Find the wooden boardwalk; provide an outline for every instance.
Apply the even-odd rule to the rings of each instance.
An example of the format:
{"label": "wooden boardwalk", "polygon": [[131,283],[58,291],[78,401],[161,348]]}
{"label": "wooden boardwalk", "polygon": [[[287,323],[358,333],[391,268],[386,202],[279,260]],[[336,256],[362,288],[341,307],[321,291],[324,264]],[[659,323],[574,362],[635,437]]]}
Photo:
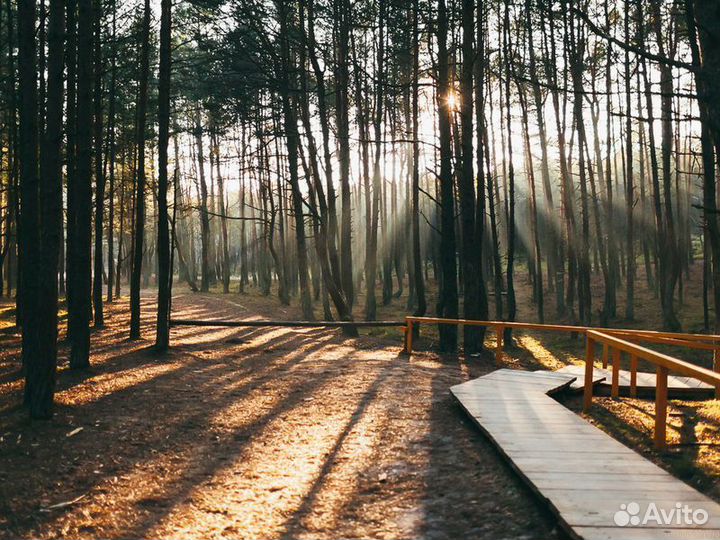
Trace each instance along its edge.
{"label": "wooden boardwalk", "polygon": [[[684,397],[698,397],[711,398],[715,390],[713,386],[694,378],[674,375],[668,375],[668,391],[671,396]],[[640,395],[654,395],[656,383],[656,374],[637,371],[637,390]],[[554,372],[577,378],[571,385],[572,389],[582,390],[584,383],[584,366],[578,365],[568,365]],[[612,379],[612,370],[595,367],[593,375],[593,381],[595,385],[610,387]],[[627,391],[630,387],[630,372],[625,370],[619,370],[619,389]]]}
{"label": "wooden boardwalk", "polygon": [[[568,409],[548,395],[570,386],[576,380],[573,375],[550,372],[529,372],[501,369],[483,377],[452,387],[451,391],[464,409],[528,485],[548,504],[564,528],[572,537],[590,540],[633,540],[720,539],[720,505],[708,498],[625,446]],[[652,502],[658,511],[671,512],[678,504],[706,511],[709,520],[704,525],[679,523],[661,524],[651,519],[649,523],[623,525],[623,518],[643,518]]]}

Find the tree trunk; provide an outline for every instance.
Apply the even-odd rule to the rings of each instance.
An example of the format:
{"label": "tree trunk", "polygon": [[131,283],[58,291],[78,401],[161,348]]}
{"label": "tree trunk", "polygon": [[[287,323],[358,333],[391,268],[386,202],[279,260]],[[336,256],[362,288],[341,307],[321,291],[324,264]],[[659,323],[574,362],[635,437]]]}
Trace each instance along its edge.
{"label": "tree trunk", "polygon": [[203,133],[201,112],[198,106],[194,135],[197,151],[197,157],[200,186],[200,207],[199,211],[200,215],[201,235],[201,279],[200,292],[209,292],[210,276],[210,257],[209,253],[210,235],[210,226],[208,210],[208,197],[207,184],[205,175],[204,156]]}
{"label": "tree trunk", "polygon": [[116,24],[117,12],[115,0],[112,1],[112,43],[111,74],[108,121],[108,143],[109,181],[107,234],[108,240],[107,293],[106,300],[109,304],[113,299],[113,284],[115,276],[114,247],[115,190],[115,178],[116,148],[115,142],[116,92],[117,66]]}
{"label": "tree trunk", "polygon": [[[475,4],[474,0],[462,0],[462,64],[460,76],[460,119],[461,127],[460,140],[461,150],[458,189],[460,201],[462,241],[462,257],[464,308],[464,318],[471,320],[479,320],[479,289],[482,278],[478,245],[476,218],[476,203],[473,144],[473,86],[475,57],[474,42]],[[476,326],[466,326],[463,330],[463,343],[465,354],[473,354],[482,349],[482,334]]]}
{"label": "tree trunk", "polygon": [[103,230],[105,187],[105,178],[102,155],[103,137],[103,125],[102,80],[103,76],[101,27],[102,7],[100,0],[94,0],[94,28],[95,38],[93,55],[94,71],[94,151],[95,189],[94,252],[93,290],[94,324],[96,328],[100,328],[104,325],[103,302]]}
{"label": "tree trunk", "polygon": [[[440,211],[441,229],[440,244],[441,280],[437,311],[439,317],[455,319],[458,317],[458,295],[455,228],[454,223],[454,196],[452,166],[451,127],[451,109],[449,101],[450,84],[449,73],[449,56],[447,47],[448,23],[445,0],[438,0],[437,31],[438,53],[438,85],[436,98],[438,110],[438,127],[440,143]],[[440,325],[440,351],[445,352],[454,352],[457,348],[457,327],[453,325]]]}
{"label": "tree trunk", "polygon": [[228,239],[228,222],[224,181],[221,172],[220,165],[219,142],[215,133],[215,147],[214,151],[215,155],[216,172],[218,188],[219,207],[221,234],[221,251],[222,259],[220,263],[223,288],[223,293],[229,293],[230,277],[230,263]]}
{"label": "tree trunk", "polygon": [[385,9],[385,0],[379,0],[378,41],[375,80],[376,78],[375,99],[375,114],[374,125],[375,147],[372,188],[372,198],[370,216],[368,242],[366,248],[366,297],[365,320],[376,320],[377,308],[375,293],[377,265],[378,231],[379,211],[382,183],[380,164],[382,153],[382,146],[383,94],[383,70],[385,43],[384,25]]}
{"label": "tree trunk", "polygon": [[[717,38],[720,27],[720,6],[711,0],[685,0],[693,64],[701,69],[695,73],[701,124],[701,135],[703,174],[703,201],[706,235],[709,241],[712,260],[711,270],[713,289],[713,300],[715,315],[713,331],[720,332],[720,228],[718,224],[716,183],[716,164],[713,149],[713,139],[716,146],[716,151],[720,149],[720,91],[717,86],[720,79],[720,43]],[[703,52],[698,45],[698,40]]]}
{"label": "tree trunk", "polygon": [[92,94],[93,72],[92,58],[93,44],[93,23],[94,17],[92,0],[78,0],[78,15],[77,46],[78,53],[77,86],[77,166],[73,190],[73,199],[75,207],[75,220],[68,232],[73,235],[73,273],[70,277],[73,291],[72,311],[68,313],[69,332],[71,341],[70,366],[73,370],[89,367],[90,336],[89,323],[91,316],[91,220],[92,198],[92,133],[93,119]]}
{"label": "tree trunk", "polygon": [[343,290],[349,306],[352,308],[355,296],[354,291],[352,257],[352,238],[350,168],[349,121],[349,98],[348,94],[349,84],[348,47],[351,22],[350,18],[351,8],[349,0],[339,0],[335,4],[335,15],[338,28],[337,37],[336,94],[337,132],[338,146],[338,160],[340,164],[341,202],[341,214],[340,245],[341,249],[340,264],[341,281],[343,285]]}
{"label": "tree trunk", "polygon": [[[504,16],[503,49],[503,57],[505,64],[505,101],[506,109],[505,119],[508,136],[507,142],[508,154],[508,192],[506,204],[508,205],[507,226],[507,263],[506,267],[508,320],[514,322],[517,309],[514,282],[515,236],[515,179],[513,157],[510,92],[510,39],[509,35],[510,29],[509,7],[506,3]],[[505,329],[504,342],[509,345],[512,343],[511,336],[511,329]]]}
{"label": "tree trunk", "polygon": [[420,213],[419,202],[420,184],[419,161],[420,157],[419,146],[419,70],[420,40],[418,24],[419,14],[419,0],[413,0],[413,38],[413,72],[412,95],[412,185],[411,189],[412,207],[412,244],[415,287],[416,302],[415,316],[424,316],[427,310],[424,279],[423,278],[421,244],[419,220]]}
{"label": "tree trunk", "polygon": [[148,97],[149,59],[150,9],[150,0],[145,0],[141,42],[139,94],[138,101],[136,127],[136,140],[137,148],[135,223],[134,238],[132,252],[133,259],[130,286],[130,306],[131,310],[130,333],[130,339],[139,339],[141,335],[140,328],[140,294],[144,245],[145,221],[145,147],[146,113]]}
{"label": "tree trunk", "polygon": [[157,236],[158,264],[158,300],[156,324],[156,337],[155,346],[158,351],[165,351],[169,346],[169,327],[172,269],[170,262],[171,250],[169,234],[167,193],[168,187],[168,159],[170,103],[171,57],[171,44],[172,0],[161,0],[159,85],[158,94],[158,167],[158,213]]}

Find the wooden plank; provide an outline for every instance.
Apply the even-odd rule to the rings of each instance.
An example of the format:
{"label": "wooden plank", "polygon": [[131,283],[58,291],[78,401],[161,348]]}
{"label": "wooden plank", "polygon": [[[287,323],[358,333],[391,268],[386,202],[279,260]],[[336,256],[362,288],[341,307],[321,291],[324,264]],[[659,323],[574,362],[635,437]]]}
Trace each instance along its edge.
{"label": "wooden plank", "polygon": [[[580,365],[568,365],[554,372],[569,375],[577,377],[570,385],[570,389],[575,390],[582,390],[584,387],[585,371],[585,367]],[[593,377],[593,385],[600,383],[606,379],[606,376],[599,370],[594,370]]]}
{"label": "wooden plank", "polygon": [[616,477],[594,473],[563,473],[531,472],[527,476],[541,491],[551,495],[553,491],[566,489],[571,490],[581,489],[587,491],[605,491],[617,488],[620,484],[628,491],[636,490],[645,492],[654,491],[665,493],[671,493],[678,489],[677,480],[669,475],[644,475],[640,477],[628,477],[619,484]]}
{"label": "wooden plank", "polygon": [[590,466],[596,471],[605,474],[614,474],[623,475],[627,474],[640,475],[650,475],[657,474],[659,468],[647,460],[615,461],[608,459],[598,462],[589,463],[585,457],[571,454],[558,459],[547,459],[543,456],[523,458],[518,458],[515,462],[521,469],[529,471],[558,472],[583,472]]}
{"label": "wooden plank", "polygon": [[[572,412],[546,394],[568,384],[565,378],[548,376],[544,373],[501,371],[451,388],[452,393],[472,419],[496,446],[514,469],[557,515],[562,526],[574,538],[613,540],[696,538],[720,538],[720,506]],[[709,522],[700,528],[668,524],[620,527],[613,520],[621,504],[636,502],[644,508],[651,502],[669,511],[679,503],[706,510],[710,516]],[[618,372],[618,382],[623,379]]]}

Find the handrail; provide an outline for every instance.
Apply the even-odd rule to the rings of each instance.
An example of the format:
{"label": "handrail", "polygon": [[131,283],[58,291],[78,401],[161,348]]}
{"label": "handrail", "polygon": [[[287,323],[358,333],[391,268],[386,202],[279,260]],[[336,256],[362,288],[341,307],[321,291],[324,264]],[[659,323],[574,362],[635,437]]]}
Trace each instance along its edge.
{"label": "handrail", "polygon": [[407,324],[403,321],[301,321],[279,320],[243,320],[239,321],[231,320],[201,320],[179,319],[170,319],[170,327],[183,326],[210,327],[282,327],[315,328],[326,327],[335,328],[358,327],[403,327]]}
{"label": "handrail", "polygon": [[613,347],[612,378],[611,396],[616,397],[620,394],[618,381],[620,368],[620,354],[625,352],[631,355],[631,394],[636,394],[637,358],[641,359],[656,365],[656,390],[655,394],[656,406],[654,437],[654,442],[657,449],[662,450],[666,447],[668,383],[668,373],[672,371],[694,378],[715,386],[716,392],[720,391],[720,373],[687,362],[602,332],[594,330],[587,330],[586,335],[587,339],[585,365],[584,396],[584,412],[588,411],[592,405],[593,389],[593,375],[595,356],[595,343],[602,343],[607,351],[608,347]]}
{"label": "handrail", "polygon": [[592,330],[588,330],[587,335],[588,339],[593,339],[594,341],[606,344],[618,350],[628,353],[651,363],[665,367],[673,371],[689,377],[692,377],[715,386],[720,385],[720,373],[690,363],[613,336],[603,332]]}
{"label": "handrail", "polygon": [[585,334],[589,331],[597,331],[643,342],[682,346],[686,348],[704,350],[711,350],[715,353],[714,364],[715,370],[720,372],[720,335],[664,332],[645,330],[591,327],[587,326],[532,323],[528,323],[512,321],[495,321],[456,319],[429,317],[405,316],[406,326],[405,350],[406,354],[412,354],[413,336],[413,329],[415,324],[451,324],[459,326],[484,326],[492,329],[497,334],[496,361],[498,366],[502,364],[503,344],[503,333],[505,328]]}
{"label": "handrail", "polygon": [[[671,370],[715,386],[716,398],[720,398],[720,335],[709,335],[581,326],[500,321],[489,321],[407,316],[405,320],[405,353],[412,354],[414,324],[448,324],[460,326],[482,326],[492,329],[498,338],[495,352],[497,366],[502,365],[503,345],[503,336],[505,328],[585,334],[587,340],[585,364],[585,383],[584,410],[588,410],[592,404],[593,376],[596,343],[603,344],[602,365],[606,368],[612,348],[612,370],[611,397],[619,397],[619,378],[621,354],[625,352],[630,355],[630,396],[637,396],[637,378],[638,358],[656,365],[656,418],[654,439],[657,449],[664,449],[666,445],[667,397],[667,375]],[[685,361],[648,349],[636,342],[644,342],[685,347],[691,349],[713,351],[713,370],[697,366]]]}
{"label": "handrail", "polygon": [[690,341],[702,341],[720,344],[720,335],[708,334],[684,333],[615,328],[608,328],[573,325],[530,323],[511,321],[498,321],[455,319],[425,317],[405,316],[407,322],[431,324],[452,324],[464,326],[475,326],[498,327],[532,330],[568,332],[573,333],[583,333],[592,330],[615,334],[616,333],[636,336],[675,339]]}

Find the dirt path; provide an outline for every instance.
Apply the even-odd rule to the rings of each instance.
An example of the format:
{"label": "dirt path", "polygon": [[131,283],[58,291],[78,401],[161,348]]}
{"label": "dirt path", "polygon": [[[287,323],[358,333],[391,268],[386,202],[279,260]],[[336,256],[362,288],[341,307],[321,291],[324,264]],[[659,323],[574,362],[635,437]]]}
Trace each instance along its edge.
{"label": "dirt path", "polygon": [[[365,337],[349,341],[335,331],[273,329],[248,330],[187,328],[173,330],[173,352],[159,359],[146,349],[150,342],[124,342],[124,306],[112,306],[110,327],[93,335],[94,368],[87,374],[61,373],[58,412],[52,423],[29,423],[18,406],[20,382],[13,379],[12,345],[4,341],[0,387],[0,537],[296,538],[556,538],[554,521],[467,420],[448,393],[449,386],[493,369],[492,357],[474,360],[472,365],[424,353],[402,358],[398,342]],[[248,297],[186,295],[174,300],[178,317],[293,317],[293,309],[281,314]],[[144,322],[148,339],[151,335],[152,313],[149,303]],[[72,504],[55,509],[51,506],[83,497]]]}

